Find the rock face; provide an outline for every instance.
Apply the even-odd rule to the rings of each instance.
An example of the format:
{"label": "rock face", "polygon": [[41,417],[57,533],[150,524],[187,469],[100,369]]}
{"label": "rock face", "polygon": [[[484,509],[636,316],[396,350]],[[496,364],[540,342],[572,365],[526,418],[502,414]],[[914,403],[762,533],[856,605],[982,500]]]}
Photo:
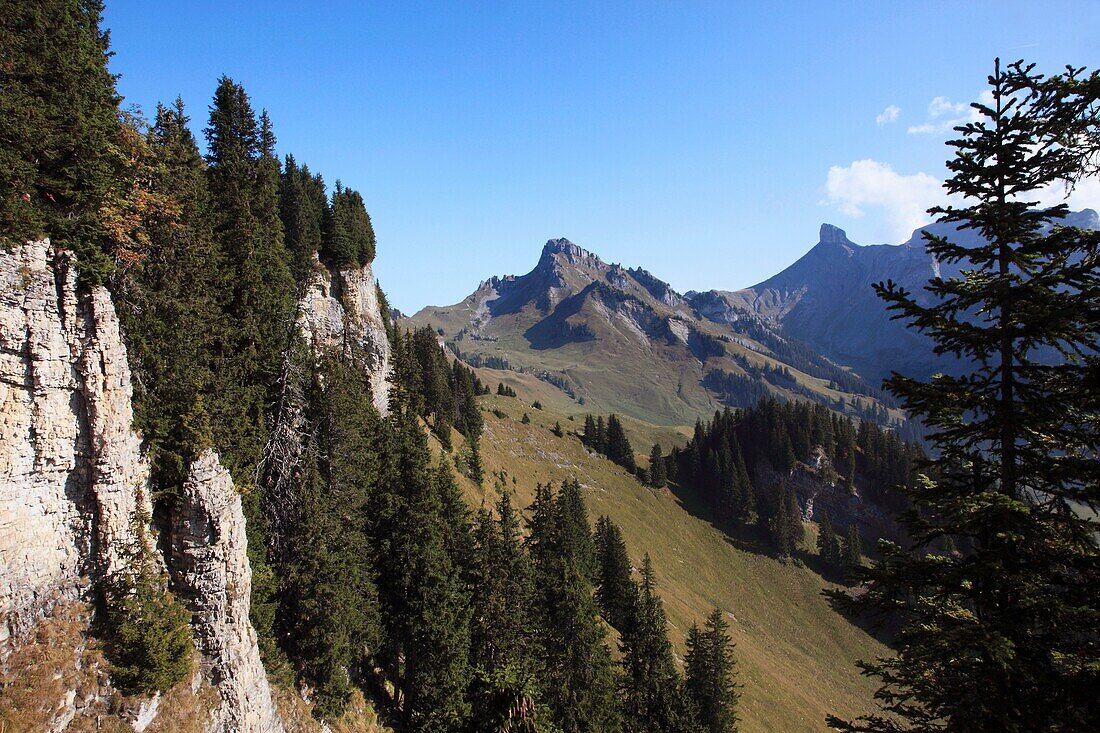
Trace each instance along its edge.
{"label": "rock face", "polygon": [[134,513],[149,511],[148,466],[141,453],[139,438],[132,432],[131,377],[116,313],[105,288],[78,295],[75,268],[68,254],[55,251],[45,239],[0,254],[0,643],[18,637],[59,601],[79,598],[88,577],[102,577],[117,568],[121,552],[135,541]]}
{"label": "rock face", "polygon": [[173,515],[169,566],[175,590],[187,603],[191,611],[196,644],[203,656],[203,671],[217,688],[222,700],[210,730],[220,733],[279,733],[283,731],[260,658],[255,632],[249,620],[251,572],[247,557],[245,522],[240,498],[228,473],[212,450],[207,450],[191,464],[179,509]]}
{"label": "rock face", "polygon": [[370,265],[331,270],[315,260],[312,276],[299,303],[298,326],[312,347],[339,348],[344,356],[366,370],[370,380],[374,405],[383,416],[388,414],[390,383],[390,347],[379,303],[377,285]]}
{"label": "rock face", "polygon": [[[149,468],[133,426],[132,379],[117,313],[106,288],[79,291],[72,257],[43,240],[0,252],[0,660],[5,659],[37,621],[62,602],[80,600],[93,582],[118,571],[128,549],[138,541],[137,517],[151,515]],[[223,699],[212,728],[223,733],[282,732],[248,616],[251,575],[247,559],[242,509],[231,479],[211,451],[192,466],[181,513],[174,518],[169,569],[193,610],[196,642],[204,657],[204,669]]]}

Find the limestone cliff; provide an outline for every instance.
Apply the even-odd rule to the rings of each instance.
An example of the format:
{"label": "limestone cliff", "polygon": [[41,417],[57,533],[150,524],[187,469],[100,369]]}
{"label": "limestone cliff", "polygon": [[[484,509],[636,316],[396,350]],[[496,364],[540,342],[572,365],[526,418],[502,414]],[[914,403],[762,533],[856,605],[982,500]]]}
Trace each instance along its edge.
{"label": "limestone cliff", "polygon": [[88,577],[102,577],[116,569],[121,551],[135,541],[132,523],[136,510],[149,511],[148,466],[141,454],[139,438],[132,432],[131,377],[117,317],[108,293],[102,288],[78,296],[75,267],[68,254],[52,250],[48,241],[36,241],[0,255],[0,641],[19,635],[59,601],[77,599]]}
{"label": "limestone cliff", "polygon": [[[137,540],[135,517],[150,514],[149,468],[133,425],[131,373],[117,315],[107,289],[78,290],[72,257],[43,240],[0,252],[0,661],[6,660],[35,624],[60,604],[84,598],[92,583],[117,571],[126,548]],[[167,567],[193,610],[196,643],[204,658],[203,668],[222,699],[210,729],[222,733],[281,731],[248,616],[251,575],[245,552],[244,517],[231,480],[209,451],[191,469],[182,509],[173,522]]]}
{"label": "limestone cliff", "polygon": [[222,703],[216,715],[213,730],[228,733],[274,733],[283,731],[260,658],[255,632],[249,620],[249,603],[252,576],[248,560],[244,518],[240,497],[227,470],[221,466],[216,453],[208,449],[191,465],[179,507],[172,517],[170,560],[169,564],[174,589],[187,603],[191,611],[196,643],[203,656],[203,670],[219,691]]}
{"label": "limestone cliff", "polygon": [[344,356],[355,361],[369,375],[374,405],[382,415],[387,415],[390,389],[390,347],[379,303],[377,285],[370,265],[332,270],[317,261],[299,304],[298,326],[311,347],[339,348]]}

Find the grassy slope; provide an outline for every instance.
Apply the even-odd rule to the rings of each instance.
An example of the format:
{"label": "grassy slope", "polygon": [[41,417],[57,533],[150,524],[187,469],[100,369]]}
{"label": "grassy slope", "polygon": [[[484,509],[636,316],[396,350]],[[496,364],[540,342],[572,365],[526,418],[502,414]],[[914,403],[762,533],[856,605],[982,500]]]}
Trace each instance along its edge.
{"label": "grassy slope", "polygon": [[[820,593],[828,584],[807,568],[785,565],[753,549],[752,541],[733,541],[709,523],[686,510],[683,501],[692,499],[646,488],[608,460],[589,454],[569,431],[583,427],[544,402],[545,410],[534,410],[526,399],[487,397],[486,408],[496,407],[510,416],[502,420],[487,411],[482,453],[487,473],[504,470],[521,507],[530,505],[536,483],[575,477],[582,483],[591,518],[606,513],[621,526],[636,566],[645,551],[653,557],[671,626],[670,635],[678,655],[684,654],[683,637],[692,622],[699,621],[716,605],[729,613],[743,687],[740,710],[743,733],[822,731],[826,713],[853,715],[869,709],[873,685],[858,675],[853,662],[885,653],[886,648],[831,609]],[[669,439],[669,430],[627,421],[626,427],[639,455],[649,446],[638,432],[639,428]],[[460,476],[462,486],[475,505],[496,501],[494,489],[483,490]],[[560,420],[567,436],[559,438],[549,432],[555,421]],[[526,411],[533,422],[524,426],[518,419]]]}

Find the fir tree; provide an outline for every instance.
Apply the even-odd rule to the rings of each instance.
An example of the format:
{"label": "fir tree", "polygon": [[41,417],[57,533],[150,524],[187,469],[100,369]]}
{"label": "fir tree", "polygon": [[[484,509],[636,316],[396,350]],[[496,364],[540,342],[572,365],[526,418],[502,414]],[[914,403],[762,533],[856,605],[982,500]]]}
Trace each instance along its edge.
{"label": "fir tree", "polygon": [[605,453],[609,459],[633,473],[636,467],[634,453],[620,421],[613,413],[607,420]]}
{"label": "fir tree", "polygon": [[193,646],[189,622],[190,614],[167,588],[167,578],[158,567],[148,533],[149,515],[138,513],[130,519],[136,541],[122,552],[123,567],[106,580],[103,591],[105,651],[111,666],[111,676],[115,685],[127,694],[149,694],[166,690],[182,681],[191,673]]}
{"label": "fir tree", "polygon": [[545,669],[543,681],[548,705],[555,723],[566,733],[619,731],[620,723],[612,662],[598,618],[592,593],[591,577],[594,558],[584,505],[575,482],[566,482],[556,500],[548,487],[539,487],[533,508],[528,541],[535,566],[541,633],[540,647]]}
{"label": "fir tree", "polygon": [[685,661],[685,688],[688,696],[697,711],[698,719],[706,733],[732,733],[738,729],[736,712],[739,694],[735,680],[735,664],[732,640],[728,633],[728,624],[717,607],[708,617],[702,630],[693,624],[687,638],[687,655]]}
{"label": "fir tree", "polygon": [[211,203],[206,184],[205,165],[188,125],[181,99],[169,108],[158,106],[156,119],[147,136],[156,163],[149,184],[151,190],[173,202],[172,213],[147,217],[145,226],[149,239],[145,257],[128,268],[117,284],[119,311],[126,330],[128,351],[135,378],[135,417],[153,466],[154,498],[160,500],[178,494],[191,460],[213,440],[207,405],[215,394],[214,353],[218,345],[218,334],[226,328],[216,296],[220,274],[219,254],[213,240]]}
{"label": "fir tree", "polygon": [[621,636],[620,647],[622,654],[621,665],[624,671],[621,687],[624,704],[624,729],[632,731],[662,733],[689,733],[698,729],[694,714],[683,691],[681,677],[676,669],[667,633],[667,621],[662,602],[656,592],[656,578],[648,553],[643,560],[642,577],[632,621]]}
{"label": "fir tree", "polygon": [[[1094,522],[1075,511],[1074,502],[1097,505],[1100,470],[1096,416],[1100,398],[1096,379],[1100,323],[1095,314],[1100,293],[1100,234],[1060,225],[1066,206],[1039,207],[1033,190],[1094,172],[1100,77],[1072,70],[1047,80],[1020,62],[1003,68],[998,61],[989,80],[991,101],[972,105],[979,119],[959,127],[946,191],[959,197],[960,205],[932,210],[942,221],[981,235],[982,242],[963,246],[946,236],[926,235],[929,252],[940,262],[959,266],[960,277],[931,280],[920,299],[889,282],[876,288],[892,310],[934,339],[937,353],[960,356],[966,372],[957,376],[937,374],[928,383],[896,375],[887,383],[909,413],[920,416],[936,449],[935,478],[926,477],[906,490],[915,507],[903,516],[912,547],[880,542],[881,562],[859,575],[869,586],[858,607],[896,611],[904,621],[896,642],[897,655],[861,665],[883,683],[876,697],[887,712],[850,723],[829,719],[832,726],[852,731],[1049,731],[1097,729],[1100,715],[1093,691],[1100,683],[1097,623],[1100,597],[1096,592],[1100,556]],[[957,548],[951,556],[935,551],[949,542]]]}
{"label": "fir tree", "polygon": [[822,510],[819,522],[819,531],[817,541],[817,547],[819,556],[826,566],[833,568],[842,566],[842,553],[840,540],[834,528],[827,515]]}
{"label": "fir tree", "polygon": [[839,555],[840,565],[849,570],[855,569],[859,568],[862,564],[863,555],[862,550],[862,543],[858,529],[853,521],[849,526],[847,531],[842,541],[841,548]]}
{"label": "fir tree", "polygon": [[634,611],[638,596],[638,588],[632,578],[631,564],[624,539],[618,526],[605,515],[596,521],[595,541],[598,565],[596,597],[600,610],[609,623],[621,632],[625,632],[635,615]]}
{"label": "fir tree", "polygon": [[590,448],[594,448],[596,441],[596,424],[591,414],[587,414],[585,418],[584,430],[582,438],[584,445]]}
{"label": "fir tree", "polygon": [[653,445],[650,455],[648,474],[647,473],[649,485],[657,488],[663,488],[667,482],[667,477],[664,458],[660,444]]}
{"label": "fir tree", "polygon": [[75,251],[82,282],[87,285],[103,284],[113,272],[117,254],[105,222],[107,209],[126,183],[122,167],[121,134],[115,78],[108,70],[109,34],[100,28],[103,3],[95,0],[47,0],[43,2],[8,4],[0,15],[0,48],[4,49],[5,66],[0,91],[0,171],[5,184],[0,199],[0,245],[19,245],[43,235],[51,237],[54,245]]}

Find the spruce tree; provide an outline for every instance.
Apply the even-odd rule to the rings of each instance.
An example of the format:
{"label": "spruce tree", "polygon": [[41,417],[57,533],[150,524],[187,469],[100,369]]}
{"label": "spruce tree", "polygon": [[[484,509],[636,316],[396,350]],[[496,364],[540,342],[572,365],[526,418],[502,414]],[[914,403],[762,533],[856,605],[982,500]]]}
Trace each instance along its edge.
{"label": "spruce tree", "polygon": [[[1020,62],[1003,68],[998,61],[989,80],[990,101],[972,105],[979,120],[960,126],[946,189],[960,204],[933,210],[940,221],[979,235],[981,240],[964,247],[952,233],[926,236],[929,252],[942,264],[959,267],[959,277],[932,279],[920,298],[889,282],[876,288],[893,312],[933,338],[936,353],[959,356],[961,375],[936,374],[928,383],[895,374],[887,384],[909,413],[921,417],[938,457],[924,478],[904,490],[914,505],[903,517],[912,546],[879,543],[883,560],[860,575],[868,587],[857,607],[897,611],[903,621],[894,656],[861,665],[883,683],[876,696],[886,713],[848,722],[830,719],[830,725],[851,731],[1040,731],[1091,730],[1100,727],[1100,711],[1093,692],[1100,684],[1100,594],[1096,593],[1100,555],[1094,521],[1078,509],[1100,503],[1097,367],[1100,338],[1100,233],[1062,226],[1067,206],[1039,207],[1033,190],[1094,173],[1100,78],[1073,69],[1047,80]],[[936,550],[948,543],[957,549],[950,555]]]}
{"label": "spruce tree", "polygon": [[667,482],[667,476],[664,458],[662,454],[661,445],[658,443],[653,446],[650,454],[648,474],[648,481],[650,485],[656,488],[663,488]]}
{"label": "spruce tree", "polygon": [[826,513],[822,510],[819,522],[819,531],[817,541],[818,554],[822,562],[830,568],[836,568],[842,566],[842,554],[840,541],[833,526]]}
{"label": "spruce tree", "polygon": [[863,555],[862,550],[862,541],[854,520],[849,526],[847,531],[842,541],[841,548],[839,555],[840,565],[850,571],[859,568],[862,564]]}
{"label": "spruce tree", "polygon": [[685,659],[685,689],[704,731],[708,733],[732,733],[737,730],[737,717],[736,712],[739,696],[733,652],[734,645],[728,631],[728,625],[719,609],[715,608],[708,617],[702,630],[693,624],[687,638],[687,655]]}
{"label": "spruce tree", "polygon": [[604,514],[596,522],[595,540],[598,563],[596,598],[603,616],[609,623],[621,632],[625,632],[634,618],[638,595],[637,585],[632,578],[631,564],[626,545],[619,527]]}
{"label": "spruce tree", "polygon": [[473,610],[471,626],[471,661],[474,677],[470,695],[472,704],[471,726],[475,730],[498,730],[510,725],[516,730],[541,730],[547,721],[548,712],[541,701],[537,640],[533,610],[535,595],[532,567],[521,543],[519,520],[508,494],[504,491],[497,507],[497,522],[485,511],[480,512],[475,532],[476,551]]}
{"label": "spruce tree", "polygon": [[623,670],[621,691],[624,702],[624,729],[631,731],[662,733],[688,733],[699,730],[694,713],[684,693],[681,677],[675,666],[667,631],[667,620],[662,603],[656,592],[656,576],[647,553],[642,568],[642,581],[638,590],[633,620],[620,637],[621,663]]}
{"label": "spruce tree", "polygon": [[100,28],[103,4],[95,0],[49,0],[31,3],[8,3],[0,15],[0,44],[5,62],[0,90],[0,176],[5,183],[0,199],[0,246],[20,245],[45,234],[55,245],[75,252],[82,282],[87,285],[103,284],[114,270],[117,252],[106,229],[105,211],[121,193],[123,152],[115,78],[108,70],[109,34]]}
{"label": "spruce tree", "polygon": [[584,445],[590,448],[594,448],[596,441],[596,424],[594,419],[591,414],[587,414],[585,418],[584,430],[582,438]]}
{"label": "spruce tree", "polygon": [[281,367],[293,297],[293,282],[286,259],[277,209],[278,163],[273,158],[274,139],[265,115],[262,128],[257,122],[244,88],[224,76],[217,87],[206,133],[208,145],[208,172],[215,213],[215,233],[225,266],[223,291],[226,297],[225,307],[232,330],[225,335],[225,363],[221,366],[219,406],[214,435],[223,458],[238,482],[251,475],[259,464],[266,437],[266,408]]}
{"label": "spruce tree", "polygon": [[548,706],[555,724],[565,733],[613,733],[621,729],[612,661],[598,617],[592,592],[594,550],[579,489],[575,482],[564,482],[561,497],[554,498],[549,487],[538,487],[529,527],[528,543],[534,562],[539,613],[540,651],[544,670],[543,681]]}
{"label": "spruce tree", "polygon": [[226,326],[217,297],[221,260],[213,239],[211,203],[207,187],[204,163],[188,124],[181,99],[171,107],[158,106],[155,122],[148,133],[149,145],[156,163],[148,184],[151,191],[173,202],[171,213],[163,212],[147,218],[144,225],[149,239],[145,256],[127,269],[125,275],[117,279],[117,302],[126,333],[128,353],[135,375],[135,421],[143,436],[153,468],[154,496],[158,501],[178,494],[191,460],[212,441],[208,404],[216,389],[214,368],[219,334]]}

